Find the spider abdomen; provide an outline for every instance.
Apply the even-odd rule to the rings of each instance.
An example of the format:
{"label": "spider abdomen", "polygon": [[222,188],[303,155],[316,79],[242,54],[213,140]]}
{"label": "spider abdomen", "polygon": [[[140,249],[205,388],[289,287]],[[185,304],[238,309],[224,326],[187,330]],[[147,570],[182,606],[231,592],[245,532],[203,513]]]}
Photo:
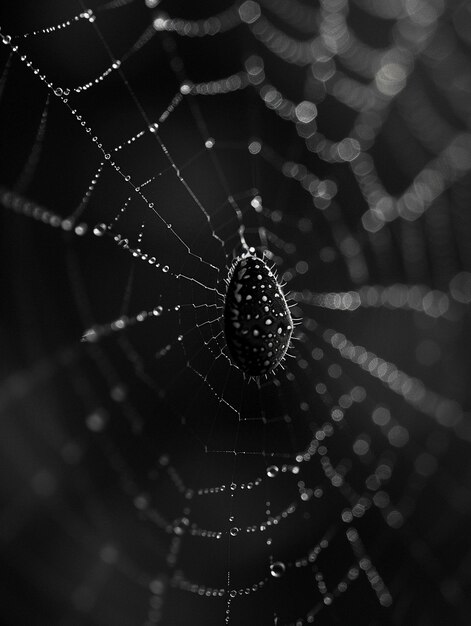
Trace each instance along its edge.
{"label": "spider abdomen", "polygon": [[225,299],[224,326],[226,341],[230,355],[235,365],[250,376],[257,377],[268,373],[277,367],[284,357],[288,348],[293,330],[293,321],[282,290],[274,274],[263,260],[247,253],[236,259],[230,271]]}

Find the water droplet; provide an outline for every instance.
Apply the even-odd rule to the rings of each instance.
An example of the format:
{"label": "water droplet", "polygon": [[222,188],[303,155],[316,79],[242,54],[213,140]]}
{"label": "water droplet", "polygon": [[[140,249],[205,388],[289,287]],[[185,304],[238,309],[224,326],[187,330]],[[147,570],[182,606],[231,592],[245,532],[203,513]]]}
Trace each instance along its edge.
{"label": "water droplet", "polygon": [[160,316],[163,311],[163,307],[162,306],[158,306],[153,309],[153,315],[156,316]]}
{"label": "water droplet", "polygon": [[279,561],[272,563],[270,566],[270,572],[273,577],[278,578],[279,578],[285,573],[286,567],[284,563],[280,561]]}
{"label": "water droplet", "polygon": [[98,432],[102,431],[105,427],[106,423],[106,416],[104,412],[100,410],[94,412],[87,416],[86,420],[86,424],[87,428],[93,432]]}
{"label": "water droplet", "polygon": [[230,535],[234,537],[239,533],[239,528],[235,527],[232,527],[230,530]]}
{"label": "water droplet", "polygon": [[176,521],[174,527],[174,533],[178,535],[180,535],[184,534],[185,530],[189,525],[189,519],[185,517],[184,517],[179,520]]}
{"label": "water droplet", "polygon": [[273,478],[278,474],[279,470],[278,466],[274,465],[267,467],[266,472],[268,477]]}
{"label": "water droplet", "polygon": [[87,231],[87,227],[88,228],[86,224],[82,223],[82,224],[77,225],[74,230],[75,234],[79,236],[80,236],[84,235]]}
{"label": "water droplet", "polygon": [[116,402],[122,402],[126,398],[127,392],[125,387],[121,385],[116,385],[112,390],[111,388],[110,394],[111,398]]}
{"label": "water droplet", "polygon": [[86,341],[93,342],[97,340],[98,338],[98,334],[96,330],[92,328],[90,328],[85,331],[81,339],[81,341]]}
{"label": "water droplet", "polygon": [[95,226],[93,230],[93,234],[96,236],[101,236],[106,232],[107,228],[106,224],[102,223],[100,223]]}
{"label": "water droplet", "polygon": [[162,267],[162,271],[165,273],[167,273],[169,270],[169,266],[166,265]]}

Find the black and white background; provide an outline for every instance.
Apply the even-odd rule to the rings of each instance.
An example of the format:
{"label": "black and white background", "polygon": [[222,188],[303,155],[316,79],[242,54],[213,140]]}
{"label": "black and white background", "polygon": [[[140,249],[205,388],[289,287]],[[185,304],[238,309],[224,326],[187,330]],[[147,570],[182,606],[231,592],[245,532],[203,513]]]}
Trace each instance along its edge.
{"label": "black and white background", "polygon": [[[219,625],[468,625],[471,619],[470,444],[471,160],[471,10],[468,2],[455,0],[264,0],[260,2],[139,0],[6,1],[0,9],[0,281],[0,480],[1,624],[50,626]],[[224,280],[233,260],[243,252],[244,241],[274,264],[299,320],[289,358],[261,383],[246,380],[230,360],[223,333]]]}

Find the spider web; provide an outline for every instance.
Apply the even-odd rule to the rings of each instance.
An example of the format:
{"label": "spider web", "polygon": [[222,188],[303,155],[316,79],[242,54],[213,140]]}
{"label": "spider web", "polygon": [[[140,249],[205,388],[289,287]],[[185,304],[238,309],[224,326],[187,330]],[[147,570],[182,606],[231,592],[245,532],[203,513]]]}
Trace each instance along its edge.
{"label": "spider web", "polygon": [[[2,334],[2,557],[9,580],[3,604],[10,623],[73,624],[467,624],[469,620],[469,424],[467,336],[471,282],[468,234],[471,160],[469,51],[471,14],[465,2],[330,0],[314,3],[280,0],[229,4],[126,0],[85,4],[68,1],[46,8],[31,2],[3,14],[0,92],[2,247],[5,322]],[[297,319],[293,347],[282,367],[260,381],[248,381],[230,360],[223,329],[225,282],[233,260],[250,247],[266,257],[285,284]]]}

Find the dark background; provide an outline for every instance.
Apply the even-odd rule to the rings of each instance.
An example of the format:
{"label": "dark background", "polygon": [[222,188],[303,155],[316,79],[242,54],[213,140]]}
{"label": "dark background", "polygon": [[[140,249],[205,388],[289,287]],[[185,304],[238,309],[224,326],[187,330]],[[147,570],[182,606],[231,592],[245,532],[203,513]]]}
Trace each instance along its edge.
{"label": "dark background", "polygon": [[[366,390],[365,399],[350,406],[326,445],[333,466],[344,468],[352,500],[365,492],[367,479],[381,463],[392,470],[382,489],[390,499],[387,507],[374,506],[352,523],[393,599],[392,606],[381,606],[363,571],[334,603],[318,612],[314,624],[441,625],[470,623],[469,480],[469,413],[459,428],[447,428],[417,410],[322,342],[322,328],[333,328],[422,381],[429,388],[469,408],[469,312],[465,303],[454,303],[450,316],[437,318],[408,310],[366,307],[348,313],[300,305],[295,311],[303,318],[293,359],[259,391],[254,383],[246,384],[224,358],[214,359],[224,345],[221,337],[206,345],[221,329],[212,310],[190,306],[217,303],[214,293],[175,277],[179,272],[221,290],[232,255],[237,256],[237,222],[226,196],[238,196],[249,243],[259,247],[258,225],[273,233],[273,260],[293,291],[340,292],[357,289],[334,235],[336,225],[313,205],[311,196],[265,161],[248,155],[247,142],[258,136],[284,159],[302,163],[318,177],[334,180],[339,190],[333,206],[364,254],[369,285],[421,284],[447,293],[453,276],[470,270],[469,175],[458,178],[417,222],[396,221],[372,237],[361,228],[361,217],[368,208],[348,164],[327,163],[308,150],[292,125],[267,110],[252,88],[231,94],[192,99],[206,128],[195,119],[187,97],[160,127],[160,135],[226,245],[221,250],[200,210],[185,191],[156,142],[148,134],[118,154],[116,162],[138,182],[162,172],[147,189],[161,216],[190,246],[192,252],[215,265],[218,272],[199,262],[134,195],[116,230],[135,244],[143,223],[142,249],[171,267],[168,275],[132,257],[109,237],[94,237],[93,226],[113,219],[129,195],[129,187],[107,166],[79,220],[90,227],[84,237],[49,227],[5,208],[0,213],[1,260],[0,401],[1,490],[0,551],[2,558],[1,623],[49,625],[224,624],[227,597],[207,597],[178,588],[181,577],[207,589],[241,589],[266,579],[261,591],[238,595],[231,604],[232,624],[293,624],[323,602],[314,576],[321,574],[330,592],[356,562],[340,514],[352,504],[347,492],[331,486],[316,456],[295,475],[288,471],[267,481],[266,466],[292,464],[314,433],[328,422],[339,397],[358,385]],[[159,33],[103,82],[69,100],[110,150],[147,126],[142,114],[155,121],[167,107],[181,85],[170,66],[178,54],[193,82],[214,80],[239,71],[250,54],[262,55],[268,80],[294,102],[312,98],[318,104],[318,130],[332,141],[347,137],[357,114],[331,96],[321,98],[308,79],[310,68],[289,66],[266,50],[243,25],[211,38],[186,39]],[[0,185],[65,217],[77,210],[102,157],[65,105],[50,93],[45,137],[33,177],[20,188],[49,91],[14,54],[0,101]],[[471,91],[462,77],[470,66],[467,3],[448,2],[441,16],[431,51],[447,48],[458,61],[448,83],[455,107],[440,80],[447,68],[418,57],[406,89],[419,88],[438,116],[457,132],[469,131],[465,112]],[[56,85],[84,84],[107,68],[110,59],[94,26],[82,21],[64,30],[18,41],[19,46]],[[399,196],[436,153],[414,136],[414,123],[404,118],[395,98],[370,152],[385,190]],[[97,26],[113,56],[122,57],[150,25],[155,14],[141,1],[100,13],[97,1]],[[22,34],[69,18],[82,10],[78,3],[69,1],[5,3],[1,10],[1,33]],[[377,49],[389,45],[395,20],[377,17],[350,1],[349,25],[361,40]],[[93,344],[80,341],[85,329],[162,305],[167,313]],[[229,7],[229,2],[164,2],[157,8],[187,19],[201,19]],[[407,445],[397,448],[370,417],[378,405],[385,406],[410,436]],[[295,502],[297,510],[268,531],[228,535],[229,528],[263,523],[268,501],[273,516]],[[331,541],[313,566],[294,567],[327,533]],[[178,480],[193,490],[226,485],[224,492],[188,499]],[[221,540],[192,536],[182,517],[199,527],[222,533]],[[302,503],[297,480],[324,493]],[[286,573],[279,580],[270,575],[270,560],[286,562]],[[271,21],[291,36],[307,38],[264,9]],[[255,187],[267,210],[260,218],[250,207]],[[360,437],[370,438],[370,453],[355,455],[353,444]],[[202,149],[207,136],[217,139],[213,153]],[[310,268],[304,275],[291,270],[304,259]],[[384,242],[383,264],[375,256],[376,243]],[[1,47],[1,67],[8,63],[9,47]],[[164,358],[154,356],[170,342],[174,346]],[[342,367],[339,378],[327,372],[337,363]],[[316,347],[325,350],[323,359],[311,358]],[[260,487],[239,488],[261,477]],[[405,255],[408,240],[417,254]],[[237,416],[220,397],[237,407]]]}

